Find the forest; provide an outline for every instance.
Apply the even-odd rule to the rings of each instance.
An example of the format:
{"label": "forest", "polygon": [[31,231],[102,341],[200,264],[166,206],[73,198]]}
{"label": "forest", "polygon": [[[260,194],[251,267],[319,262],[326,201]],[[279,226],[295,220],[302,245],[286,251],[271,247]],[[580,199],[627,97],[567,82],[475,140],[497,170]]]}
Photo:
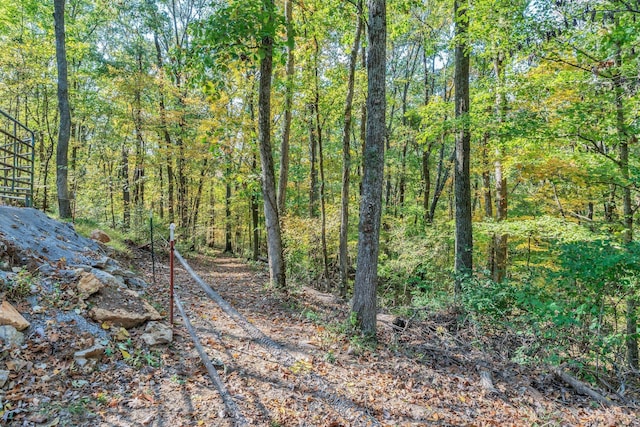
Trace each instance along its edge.
{"label": "forest", "polygon": [[168,237],[169,224],[175,222],[179,249],[205,253],[215,247],[257,263],[269,262],[272,286],[291,293],[305,284],[353,301],[354,322],[366,333],[375,333],[375,312],[379,309],[411,316],[450,310],[485,335],[509,335],[508,354],[514,362],[569,366],[582,378],[619,392],[638,387],[638,319],[640,291],[640,248],[633,229],[640,205],[640,147],[638,141],[640,98],[640,1],[630,0],[296,0],[135,0],[108,2],[97,0],[8,0],[0,4],[0,109],[34,131],[35,150],[33,207],[76,223],[86,222],[126,233],[135,243],[149,240],[149,219]]}

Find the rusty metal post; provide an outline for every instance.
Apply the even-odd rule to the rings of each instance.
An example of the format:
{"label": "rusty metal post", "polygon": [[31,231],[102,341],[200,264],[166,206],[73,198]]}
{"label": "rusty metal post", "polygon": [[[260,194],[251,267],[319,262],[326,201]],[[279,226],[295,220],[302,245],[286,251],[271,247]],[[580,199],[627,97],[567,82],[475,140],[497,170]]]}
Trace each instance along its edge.
{"label": "rusty metal post", "polygon": [[174,307],[174,261],[175,243],[174,239],[175,229],[175,224],[171,223],[170,226],[170,324],[173,325],[173,321],[174,317],[173,313]]}

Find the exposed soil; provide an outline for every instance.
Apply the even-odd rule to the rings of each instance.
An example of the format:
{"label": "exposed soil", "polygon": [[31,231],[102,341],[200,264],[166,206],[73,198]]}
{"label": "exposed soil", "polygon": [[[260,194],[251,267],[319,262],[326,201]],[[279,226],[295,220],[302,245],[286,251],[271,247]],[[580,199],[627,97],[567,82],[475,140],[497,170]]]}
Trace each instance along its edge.
{"label": "exposed soil", "polygon": [[[640,425],[637,409],[628,404],[605,408],[580,395],[545,371],[516,365],[498,356],[479,353],[471,343],[469,334],[459,328],[457,313],[433,313],[423,320],[384,318],[379,323],[378,343],[374,348],[344,333],[348,313],[346,304],[333,296],[307,289],[286,297],[265,288],[268,278],[262,268],[253,267],[222,253],[214,258],[193,255],[188,261],[199,275],[247,320],[271,340],[257,338],[215,304],[176,261],[176,293],[217,372],[247,426],[340,426],[363,425],[402,426],[446,425],[556,426],[597,425],[607,426]],[[66,285],[62,285],[55,299],[52,295],[41,298],[45,313],[31,313],[28,303],[18,307],[34,321],[24,349],[0,355],[0,366],[19,359],[26,363],[0,392],[5,426],[233,426],[243,420],[234,418],[211,381],[177,310],[173,343],[148,350],[139,338],[144,328],[129,329],[130,337],[117,328],[97,328],[81,333],[71,302],[64,303]],[[146,290],[147,298],[168,317],[168,263],[166,258],[156,264],[156,283]],[[73,351],[87,347],[98,341],[106,343],[109,351],[95,364],[82,368],[73,363]],[[149,252],[135,251],[130,261],[148,283],[153,283]],[[481,370],[492,374],[495,390],[481,386]],[[61,307],[70,315],[59,322],[52,315]]]}

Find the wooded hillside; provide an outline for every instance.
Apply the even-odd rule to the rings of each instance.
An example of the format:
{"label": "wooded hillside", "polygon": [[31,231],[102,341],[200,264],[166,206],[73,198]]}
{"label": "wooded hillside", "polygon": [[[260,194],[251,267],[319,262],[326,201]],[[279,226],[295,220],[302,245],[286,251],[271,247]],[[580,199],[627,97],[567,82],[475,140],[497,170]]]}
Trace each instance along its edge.
{"label": "wooded hillside", "polygon": [[[0,3],[0,108],[36,132],[34,208],[66,217],[57,198],[69,199],[72,218],[126,231],[136,242],[149,240],[149,217],[164,230],[175,221],[181,249],[203,250],[215,246],[250,260],[269,259],[272,285],[287,290],[309,285],[350,299],[355,281],[365,280],[358,248],[369,229],[376,254],[367,277],[373,285],[373,302],[356,293],[354,314],[365,332],[375,332],[376,306],[408,315],[455,306],[463,320],[486,333],[509,336],[508,358],[521,363],[567,364],[581,377],[621,396],[638,391],[638,299],[640,295],[640,246],[633,233],[640,201],[639,94],[640,2],[629,0],[545,0],[395,1],[329,0],[138,0],[111,2],[92,0],[55,1],[64,8],[64,27],[54,25],[54,2],[11,0]],[[66,58],[70,123],[67,161],[60,151],[67,115],[60,87],[61,54]],[[62,192],[59,173],[65,175],[68,197]],[[369,193],[370,185],[379,185],[381,194]]]}

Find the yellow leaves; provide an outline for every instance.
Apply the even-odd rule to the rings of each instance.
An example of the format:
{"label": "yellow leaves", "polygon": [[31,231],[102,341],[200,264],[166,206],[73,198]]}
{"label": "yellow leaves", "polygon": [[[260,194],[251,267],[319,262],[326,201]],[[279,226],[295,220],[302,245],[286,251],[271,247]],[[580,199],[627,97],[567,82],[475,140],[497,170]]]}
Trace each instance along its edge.
{"label": "yellow leaves", "polygon": [[292,365],[290,369],[293,374],[298,375],[303,375],[308,373],[312,371],[313,367],[313,365],[310,361],[306,360],[298,360]]}
{"label": "yellow leaves", "polygon": [[131,358],[132,357],[130,353],[126,350],[122,348],[119,349],[122,355],[123,359],[127,360]]}
{"label": "yellow leaves", "polygon": [[125,329],[126,328],[121,327],[114,336],[115,340],[120,341],[126,341],[130,336],[129,332]]}

